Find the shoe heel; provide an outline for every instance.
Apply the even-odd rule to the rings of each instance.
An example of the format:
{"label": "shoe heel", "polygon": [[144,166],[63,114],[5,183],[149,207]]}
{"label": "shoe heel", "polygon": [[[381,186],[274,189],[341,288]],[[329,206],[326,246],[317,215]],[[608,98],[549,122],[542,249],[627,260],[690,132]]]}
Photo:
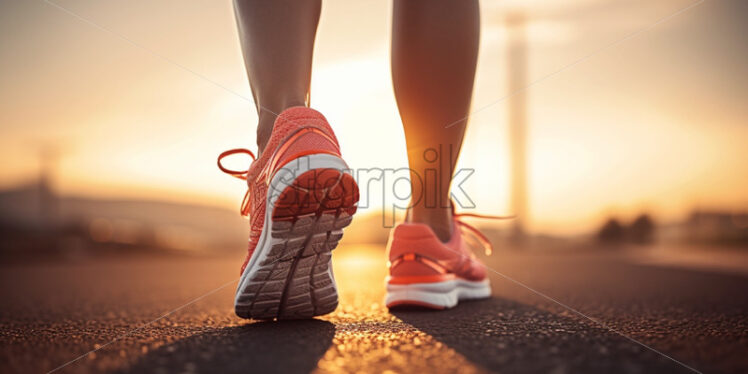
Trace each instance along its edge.
{"label": "shoe heel", "polygon": [[342,229],[350,224],[357,207],[359,196],[358,188],[352,176],[345,171],[345,163],[338,157],[326,154],[306,156],[307,159],[283,169],[276,174],[270,183],[267,204],[266,229],[270,229],[258,250],[257,262],[247,274],[248,281],[240,283],[235,304],[236,314],[244,318],[269,319],[292,319],[309,318],[329,313],[335,310],[338,304],[337,289],[332,271],[331,252],[337,245],[343,234]]}

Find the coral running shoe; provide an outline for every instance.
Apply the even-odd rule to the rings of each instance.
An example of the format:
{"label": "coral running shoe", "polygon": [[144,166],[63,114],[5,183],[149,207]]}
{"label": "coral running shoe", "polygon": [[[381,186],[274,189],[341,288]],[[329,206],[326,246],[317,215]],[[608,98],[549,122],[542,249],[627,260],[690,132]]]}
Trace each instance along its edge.
{"label": "coral running shoe", "polygon": [[467,245],[465,231],[469,231],[486,249],[488,255],[492,249],[489,240],[475,228],[460,220],[463,216],[472,216],[486,218],[506,218],[504,217],[482,216],[470,214],[453,214],[453,233],[451,239],[444,244],[427,224],[407,222],[398,225],[392,231],[388,242],[389,274],[386,280],[386,306],[390,308],[400,306],[415,306],[436,309],[444,309],[456,306],[459,300],[488,298],[492,293],[485,267],[475,256]]}
{"label": "coral running shoe", "polygon": [[331,252],[337,245],[342,236],[342,229],[349,224],[356,209],[359,196],[357,186],[340,154],[339,145],[331,128],[322,114],[307,107],[294,107],[284,111],[277,118],[269,141],[263,153],[255,159],[247,171],[236,171],[225,168],[220,161],[226,156],[243,152],[255,158],[249,150],[237,149],[224,152],[219,156],[218,166],[223,171],[248,182],[248,190],[242,203],[241,213],[250,217],[250,232],[248,253],[241,270],[241,276],[235,297],[235,313],[241,318],[266,319],[292,319],[307,318],[332,312],[338,305],[338,295],[331,264]]}

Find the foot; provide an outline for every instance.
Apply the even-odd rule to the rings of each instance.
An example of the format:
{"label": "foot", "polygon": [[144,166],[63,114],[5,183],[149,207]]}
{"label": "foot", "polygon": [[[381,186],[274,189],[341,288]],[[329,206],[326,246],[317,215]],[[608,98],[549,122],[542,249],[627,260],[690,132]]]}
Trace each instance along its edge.
{"label": "foot", "polygon": [[387,279],[386,306],[390,308],[400,306],[417,306],[435,309],[444,309],[454,307],[459,300],[487,298],[492,293],[484,265],[478,260],[467,246],[460,228],[465,224],[454,218],[451,238],[446,243],[440,240],[430,226],[422,223],[404,222],[393,228],[388,245],[389,267],[389,275]]}
{"label": "foot", "polygon": [[288,319],[307,318],[332,312],[338,305],[338,295],[331,264],[331,253],[342,236],[342,229],[350,223],[359,198],[357,186],[340,154],[339,145],[332,130],[324,117],[316,111],[305,107],[293,107],[282,112],[275,121],[270,139],[260,157],[255,160],[247,171],[238,172],[225,169],[220,163],[221,157],[237,152],[252,153],[244,150],[226,152],[219,157],[219,167],[226,172],[247,180],[248,190],[242,205],[242,213],[249,216],[251,229],[247,256],[241,268],[241,276],[235,297],[235,313],[241,318],[268,319]]}

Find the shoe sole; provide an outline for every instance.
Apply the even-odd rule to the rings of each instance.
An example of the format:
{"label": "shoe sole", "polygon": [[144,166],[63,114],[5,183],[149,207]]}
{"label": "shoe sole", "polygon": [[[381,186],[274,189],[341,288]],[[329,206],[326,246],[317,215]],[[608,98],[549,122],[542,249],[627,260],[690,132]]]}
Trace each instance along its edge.
{"label": "shoe sole", "polygon": [[302,157],[291,162],[276,172],[269,184],[265,222],[256,251],[253,255],[240,280],[235,299],[235,313],[240,317],[250,319],[304,319],[333,312],[338,304],[337,288],[332,270],[331,252],[337,245],[343,234],[342,229],[350,224],[359,198],[358,188],[344,161],[338,157],[325,154],[319,154]]}
{"label": "shoe sole", "polygon": [[481,299],[490,297],[491,293],[491,287],[488,279],[481,281],[470,281],[462,279],[452,279],[447,281],[428,283],[402,284],[387,284],[387,291],[385,303],[388,308],[401,307],[422,307],[440,310],[455,307],[460,300]]}

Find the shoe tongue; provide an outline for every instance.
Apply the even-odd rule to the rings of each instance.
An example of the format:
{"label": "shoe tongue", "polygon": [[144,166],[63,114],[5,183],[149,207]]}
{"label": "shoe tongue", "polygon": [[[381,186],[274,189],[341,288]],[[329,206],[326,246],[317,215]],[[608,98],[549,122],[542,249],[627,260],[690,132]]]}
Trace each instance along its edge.
{"label": "shoe tongue", "polygon": [[302,120],[317,119],[322,120],[326,122],[326,118],[321,113],[314,109],[308,107],[302,106],[297,106],[295,107],[287,108],[278,114],[274,122],[274,127],[275,127],[285,122],[292,122]]}

